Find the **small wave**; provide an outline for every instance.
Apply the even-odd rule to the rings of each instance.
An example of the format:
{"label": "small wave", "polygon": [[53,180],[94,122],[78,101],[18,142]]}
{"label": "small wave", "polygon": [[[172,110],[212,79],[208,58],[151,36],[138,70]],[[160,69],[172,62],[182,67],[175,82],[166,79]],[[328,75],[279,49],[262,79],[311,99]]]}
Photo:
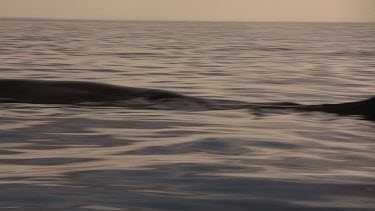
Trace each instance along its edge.
{"label": "small wave", "polygon": [[148,53],[134,52],[132,53],[113,53],[113,55],[123,58],[131,58],[148,57],[153,57],[159,55],[155,53]]}
{"label": "small wave", "polygon": [[332,52],[323,53],[326,55],[333,56],[347,56],[364,57],[371,57],[375,56],[375,51],[334,51]]}
{"label": "small wave", "polygon": [[291,48],[279,47],[259,47],[261,48],[256,48],[256,50],[263,51],[291,51],[295,50]]}

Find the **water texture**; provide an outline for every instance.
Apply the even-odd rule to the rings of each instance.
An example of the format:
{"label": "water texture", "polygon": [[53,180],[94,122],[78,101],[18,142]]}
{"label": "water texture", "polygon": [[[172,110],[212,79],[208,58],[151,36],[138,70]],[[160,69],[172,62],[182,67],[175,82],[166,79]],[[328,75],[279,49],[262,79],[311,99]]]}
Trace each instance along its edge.
{"label": "water texture", "polygon": [[[374,123],[355,116],[341,116],[318,112],[250,112],[246,109],[228,110],[160,110],[129,108],[18,104],[1,104],[0,109],[0,209],[5,210],[263,210],[341,210],[375,210],[375,160]],[[0,79],[16,78],[89,81],[136,87],[164,89],[199,97],[250,102],[291,102],[309,104],[349,102],[369,98],[375,94],[375,25],[371,23],[281,23],[99,21],[61,21],[0,19]]]}

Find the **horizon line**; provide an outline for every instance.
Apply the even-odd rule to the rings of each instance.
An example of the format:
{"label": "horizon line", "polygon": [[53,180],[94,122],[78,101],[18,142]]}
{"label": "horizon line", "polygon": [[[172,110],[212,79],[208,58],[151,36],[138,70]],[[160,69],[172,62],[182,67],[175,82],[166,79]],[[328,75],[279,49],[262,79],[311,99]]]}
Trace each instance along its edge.
{"label": "horizon line", "polygon": [[252,23],[250,22],[257,23],[375,23],[375,21],[300,21],[272,20],[266,21],[268,20],[252,20],[254,21],[248,20],[182,20],[160,19],[113,19],[107,18],[109,19],[95,18],[55,18],[33,17],[1,17],[0,15],[0,20],[5,20],[3,19],[12,20],[18,20],[35,21],[39,20],[40,21],[83,21],[91,22],[89,21],[96,22],[94,21],[101,22],[122,22],[131,21],[138,22],[136,21],[143,22],[229,22],[248,23]]}

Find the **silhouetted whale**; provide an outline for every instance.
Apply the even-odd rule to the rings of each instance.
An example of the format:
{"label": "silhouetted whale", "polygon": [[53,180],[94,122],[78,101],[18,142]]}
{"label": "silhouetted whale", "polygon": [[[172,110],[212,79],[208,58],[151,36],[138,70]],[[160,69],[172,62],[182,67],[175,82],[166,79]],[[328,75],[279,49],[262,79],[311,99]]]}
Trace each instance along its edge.
{"label": "silhouetted whale", "polygon": [[357,115],[369,120],[375,120],[375,97],[361,101],[335,104],[305,105],[293,103],[250,103],[238,101],[207,99],[189,96],[174,92],[164,90],[140,88],[128,87],[99,83],[75,81],[57,81],[37,80],[15,79],[0,79],[0,103],[21,103],[44,104],[61,104],[84,105],[117,106],[140,108],[167,109],[280,109],[285,109],[301,111],[318,111],[332,113],[340,115]]}
{"label": "silhouetted whale", "polygon": [[198,98],[187,96],[175,92],[153,89],[138,88],[121,86],[99,83],[75,81],[57,81],[37,80],[15,79],[0,79],[0,102],[15,103],[57,104],[71,104],[94,103],[100,104],[102,103],[125,102],[132,99],[142,99],[152,101],[164,101],[174,99],[185,99],[188,101],[195,101],[198,103],[202,103],[206,100]]}

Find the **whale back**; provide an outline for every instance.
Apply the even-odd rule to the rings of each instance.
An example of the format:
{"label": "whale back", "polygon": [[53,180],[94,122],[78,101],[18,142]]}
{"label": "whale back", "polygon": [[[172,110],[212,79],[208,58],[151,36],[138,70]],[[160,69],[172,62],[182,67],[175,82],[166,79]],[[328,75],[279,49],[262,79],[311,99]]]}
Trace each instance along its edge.
{"label": "whale back", "polygon": [[241,109],[260,110],[258,109],[313,111],[319,111],[341,115],[359,115],[370,120],[375,120],[375,97],[360,101],[334,104],[304,105],[289,102],[283,103],[263,103],[257,104],[240,101],[221,100],[213,99],[206,99],[184,95],[176,92],[154,89],[138,88],[122,86],[91,82],[71,81],[23,80],[25,79],[0,79],[0,103],[24,103],[47,104],[66,104],[120,106],[124,107],[141,108],[173,109],[196,110]]}
{"label": "whale back", "polygon": [[70,81],[52,81],[34,80],[12,79],[2,79],[0,82],[0,102],[32,103],[53,104],[70,104],[88,102],[99,102],[122,101],[137,98],[145,98],[152,100],[178,98],[184,97],[183,95],[176,93],[167,91],[151,89],[137,88],[112,85],[92,82]]}
{"label": "whale back", "polygon": [[343,103],[339,104],[326,104],[322,105],[322,111],[334,113],[342,115],[362,115],[374,120],[375,118],[375,97],[373,97],[368,99],[356,102]]}

